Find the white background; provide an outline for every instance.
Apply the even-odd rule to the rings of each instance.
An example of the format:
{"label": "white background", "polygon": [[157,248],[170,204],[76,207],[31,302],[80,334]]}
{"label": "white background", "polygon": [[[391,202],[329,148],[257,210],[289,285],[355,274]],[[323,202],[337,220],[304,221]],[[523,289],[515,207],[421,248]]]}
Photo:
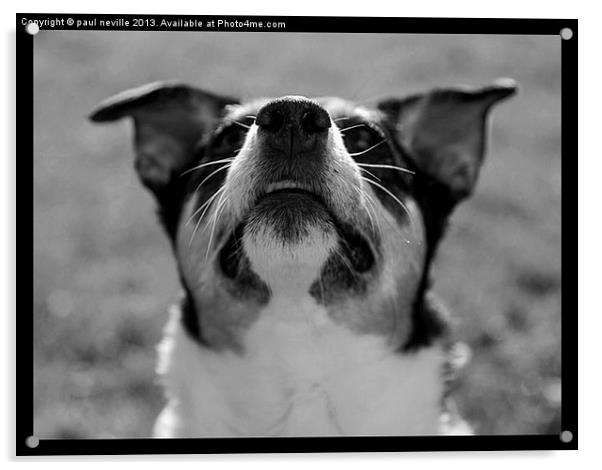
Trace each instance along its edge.
{"label": "white background", "polygon": [[[5,148],[0,160],[0,299],[4,308],[0,312],[3,324],[0,369],[0,417],[0,458],[11,467],[21,461],[20,468],[38,463],[50,469],[80,468],[83,460],[89,470],[105,468],[108,462],[116,468],[125,468],[135,461],[144,461],[145,470],[161,469],[170,461],[176,460],[188,469],[198,465],[223,468],[244,466],[247,470],[285,467],[290,468],[343,466],[350,470],[374,466],[381,468],[455,468],[488,470],[544,466],[548,469],[567,468],[571,465],[581,468],[599,468],[602,463],[600,437],[602,425],[600,386],[601,382],[602,300],[598,296],[602,260],[599,223],[602,212],[599,205],[602,174],[602,153],[599,142],[602,131],[600,89],[602,82],[601,64],[600,13],[595,1],[544,1],[506,0],[495,2],[454,0],[397,2],[382,0],[372,0],[359,3],[312,0],[293,2],[258,0],[201,1],[133,2],[105,0],[96,4],[79,1],[42,2],[37,1],[7,2],[3,4],[0,19],[2,26],[2,65],[5,72],[0,74],[3,109],[0,115],[0,141]],[[15,64],[15,12],[90,13],[217,14],[228,15],[401,16],[533,18],[579,18],[579,155],[562,155],[579,163],[579,188],[563,186],[564,195],[577,191],[579,202],[579,299],[567,299],[576,308],[563,314],[577,315],[577,300],[579,307],[579,452],[483,452],[473,453],[270,455],[234,456],[163,456],[14,458],[15,438],[14,384],[15,364],[15,314],[31,315],[31,299],[16,294],[15,267],[21,261],[15,252],[16,177],[15,172]],[[574,237],[563,232],[564,243],[577,243]],[[30,247],[20,244],[20,251],[29,259]],[[31,208],[20,206],[27,218]],[[18,298],[20,311],[15,311]],[[32,175],[19,175],[28,179]]]}

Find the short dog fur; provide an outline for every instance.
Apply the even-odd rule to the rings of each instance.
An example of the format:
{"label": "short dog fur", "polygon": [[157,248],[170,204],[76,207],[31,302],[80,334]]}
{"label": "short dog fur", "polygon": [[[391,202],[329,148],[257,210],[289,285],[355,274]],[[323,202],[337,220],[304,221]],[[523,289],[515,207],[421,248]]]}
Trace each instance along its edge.
{"label": "short dog fur", "polygon": [[332,97],[310,99],[298,96],[259,99],[245,103],[179,83],[163,82],[128,90],[102,103],[90,116],[98,123],[131,116],[135,127],[135,167],[144,185],[153,192],[176,258],[183,292],[180,304],[174,308],[159,350],[159,369],[169,401],[155,424],[156,437],[248,436],[415,435],[470,432],[470,428],[451,412],[446,384],[454,362],[443,311],[430,291],[429,274],[434,254],[454,207],[472,192],[485,154],[487,115],[493,104],[515,93],[516,85],[506,78],[486,87],[437,89],[403,98],[383,99],[371,107]]}

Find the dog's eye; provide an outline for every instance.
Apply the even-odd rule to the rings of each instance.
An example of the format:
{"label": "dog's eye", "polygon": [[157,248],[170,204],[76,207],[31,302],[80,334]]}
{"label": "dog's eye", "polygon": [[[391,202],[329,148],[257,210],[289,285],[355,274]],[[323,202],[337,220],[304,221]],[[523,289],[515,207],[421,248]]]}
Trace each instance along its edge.
{"label": "dog's eye", "polygon": [[229,156],[234,156],[234,152],[238,150],[243,144],[246,133],[246,129],[237,127],[229,127],[218,134],[210,145],[210,153],[217,156],[221,156],[225,154],[233,154]]}
{"label": "dog's eye", "polygon": [[232,121],[220,129],[211,144],[211,149],[212,153],[220,155],[226,153],[233,152],[242,147],[248,129],[252,124],[253,120],[248,118],[240,120]]}
{"label": "dog's eye", "polygon": [[350,126],[349,130],[342,129],[343,139],[348,152],[353,154],[365,151],[378,143],[382,138],[377,132],[365,125],[361,124],[356,124],[358,125]]}
{"label": "dog's eye", "polygon": [[244,140],[246,134],[246,130],[241,128],[235,127],[224,131],[216,141],[214,147],[217,151],[222,150],[226,150],[235,149],[241,146]]}

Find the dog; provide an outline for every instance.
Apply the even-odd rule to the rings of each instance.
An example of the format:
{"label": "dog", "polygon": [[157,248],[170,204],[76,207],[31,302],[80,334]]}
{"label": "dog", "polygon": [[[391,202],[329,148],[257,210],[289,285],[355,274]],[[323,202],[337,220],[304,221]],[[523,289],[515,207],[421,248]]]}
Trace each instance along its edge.
{"label": "dog", "polygon": [[384,99],[369,107],[334,97],[309,99],[301,96],[256,99],[245,103],[177,82],[159,82],[128,90],[101,103],[89,117],[95,122],[108,122],[131,116],[135,130],[135,168],[143,184],[155,195],[161,222],[172,244],[182,286],[181,302],[173,308],[159,350],[158,371],[166,388],[167,404],[155,422],[155,437],[404,435],[467,434],[472,430],[450,407],[448,380],[457,358],[449,338],[447,314],[433,294],[429,276],[432,260],[455,206],[473,192],[485,152],[488,114],[493,105],[515,93],[517,86],[511,79],[502,79],[482,88],[442,88],[406,97]]}

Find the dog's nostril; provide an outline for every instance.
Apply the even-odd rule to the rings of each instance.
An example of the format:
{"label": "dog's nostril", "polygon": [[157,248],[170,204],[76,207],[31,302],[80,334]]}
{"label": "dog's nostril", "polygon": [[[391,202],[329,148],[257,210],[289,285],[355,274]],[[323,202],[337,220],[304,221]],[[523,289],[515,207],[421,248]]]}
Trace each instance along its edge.
{"label": "dog's nostril", "polygon": [[327,112],[321,108],[317,108],[307,111],[303,116],[301,122],[302,127],[306,132],[311,133],[317,133],[325,130],[331,127],[331,123],[330,118]]}
{"label": "dog's nostril", "polygon": [[281,129],[283,125],[285,120],[284,115],[280,111],[273,109],[268,108],[264,108],[257,115],[255,123],[260,127],[265,130],[269,132],[276,132]]}

